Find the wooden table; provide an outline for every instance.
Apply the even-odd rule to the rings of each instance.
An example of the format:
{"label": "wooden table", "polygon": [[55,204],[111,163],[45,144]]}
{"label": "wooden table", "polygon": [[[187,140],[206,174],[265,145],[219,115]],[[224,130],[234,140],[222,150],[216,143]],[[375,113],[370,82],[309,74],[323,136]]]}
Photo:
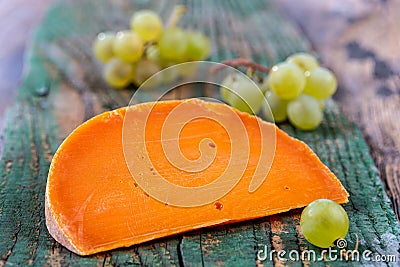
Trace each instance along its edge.
{"label": "wooden table", "polygon": [[[395,116],[400,113],[399,87],[400,55],[400,30],[397,26],[397,19],[400,15],[400,3],[396,1],[373,2],[362,0],[354,0],[343,3],[335,1],[325,1],[321,4],[311,0],[302,1],[301,4],[294,0],[277,1],[281,7],[304,31],[325,65],[333,69],[335,73],[339,78],[340,88],[334,98],[341,104],[342,111],[360,126],[371,150],[372,155],[379,170],[387,192],[393,203],[395,212],[399,217],[400,193],[400,161],[399,157],[400,145],[400,127]],[[0,76],[2,80],[0,87],[0,125],[2,125],[5,109],[11,105],[14,98],[18,83],[21,78],[25,45],[31,36],[32,30],[38,23],[48,7],[54,1],[50,0],[31,1],[3,1],[0,6],[1,24],[7,26],[0,29],[0,40],[3,45],[0,55]],[[17,33],[10,39],[10,32]],[[2,146],[0,141],[0,152]]]}
{"label": "wooden table", "polygon": [[[357,127],[342,116],[342,112],[359,126],[381,173],[381,178],[398,214],[399,198],[399,126],[394,123],[399,110],[399,59],[397,19],[399,12],[398,1],[371,2],[355,0],[340,4],[336,0],[318,4],[310,0],[303,1],[285,0],[279,2],[280,10],[268,1],[255,1],[251,4],[237,1],[214,6],[212,2],[186,1],[191,9],[202,12],[190,13],[182,22],[205,30],[213,40],[214,51],[211,59],[217,61],[238,56],[250,57],[264,64],[270,64],[284,58],[286,54],[294,51],[311,49],[308,42],[280,11],[287,12],[304,31],[325,65],[331,67],[339,78],[340,87],[335,97],[340,107],[333,103],[328,106],[325,123],[314,134],[296,131],[288,125],[281,126],[284,130],[308,143],[348,187],[352,193],[351,202],[344,206],[351,217],[351,233],[358,233],[361,239],[360,250],[372,249],[381,253],[397,254],[399,239],[399,228],[383,190],[363,139]],[[76,46],[88,47],[96,31],[117,27],[127,27],[126,18],[132,6],[118,2],[117,5],[126,5],[125,9],[101,9],[110,4],[105,0],[93,5],[92,0],[77,8],[83,2],[75,1],[59,4],[51,10],[35,39],[36,43],[27,62],[32,68],[27,71],[20,86],[19,98],[9,114],[3,160],[0,164],[1,187],[0,192],[0,231],[0,264],[73,265],[121,265],[125,264],[176,265],[201,263],[207,265],[224,264],[228,265],[285,264],[275,257],[270,263],[255,260],[255,254],[264,244],[273,249],[286,248],[301,249],[310,246],[298,231],[299,210],[227,227],[217,227],[85,258],[81,258],[65,250],[48,235],[43,218],[43,199],[46,176],[51,158],[59,143],[81,122],[102,111],[128,104],[129,92],[116,93],[98,79],[89,77],[77,58],[90,60],[90,49],[75,49]],[[164,18],[173,5],[160,0],[153,8],[160,10]],[[111,19],[99,25],[87,20],[89,12],[99,21],[107,14]],[[2,108],[13,99],[7,93],[1,95]],[[51,0],[37,5],[38,10],[44,10]],[[16,64],[14,85],[22,68]],[[36,6],[34,1],[21,1],[17,6],[24,4]],[[355,246],[355,236],[349,236],[349,245]],[[64,39],[56,36],[61,32],[69,36]],[[145,1],[137,1],[139,7],[146,6]],[[88,33],[76,36],[71,31]],[[6,86],[7,92],[12,92],[13,86]],[[20,41],[16,47],[24,47]],[[341,144],[347,148],[341,151]]]}

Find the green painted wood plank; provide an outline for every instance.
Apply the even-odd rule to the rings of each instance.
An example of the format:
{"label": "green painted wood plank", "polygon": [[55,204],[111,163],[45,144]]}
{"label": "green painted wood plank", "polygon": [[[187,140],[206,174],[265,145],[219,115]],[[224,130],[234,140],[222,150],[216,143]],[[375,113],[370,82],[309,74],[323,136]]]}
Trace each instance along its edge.
{"label": "green painted wood plank", "polygon": [[[175,3],[184,3],[189,9],[179,24],[202,31],[210,37],[213,45],[211,60],[218,61],[238,56],[246,56],[262,64],[270,65],[297,51],[306,51],[310,49],[309,43],[276,7],[272,1],[194,1],[145,1],[78,0],[57,3],[50,9],[36,33],[26,59],[27,69],[14,107],[8,111],[4,150],[0,165],[0,265],[73,266],[250,266],[259,264],[297,266],[308,264],[315,266],[342,266],[366,264],[375,264],[370,262],[280,261],[275,253],[271,259],[257,260],[258,250],[302,251],[312,249],[321,254],[321,249],[312,246],[304,239],[299,229],[300,210],[231,225],[207,228],[127,248],[123,248],[82,258],[70,252],[53,240],[45,228],[44,209],[44,193],[48,169],[52,156],[63,139],[79,123],[103,111],[127,105],[133,92],[128,90],[116,91],[108,87],[98,74],[101,68],[91,55],[91,42],[98,32],[108,30],[120,30],[128,27],[128,18],[134,9],[151,8],[158,11],[165,19],[170,13]],[[358,128],[341,114],[338,106],[332,101],[327,104],[324,123],[314,132],[301,132],[286,124],[279,125],[284,130],[309,144],[339,178],[350,193],[350,202],[344,206],[350,217],[350,234],[346,239],[350,248],[355,246],[355,233],[360,240],[360,251],[370,250],[381,255],[389,254],[398,255],[400,237],[398,224],[369,153],[368,148]]]}

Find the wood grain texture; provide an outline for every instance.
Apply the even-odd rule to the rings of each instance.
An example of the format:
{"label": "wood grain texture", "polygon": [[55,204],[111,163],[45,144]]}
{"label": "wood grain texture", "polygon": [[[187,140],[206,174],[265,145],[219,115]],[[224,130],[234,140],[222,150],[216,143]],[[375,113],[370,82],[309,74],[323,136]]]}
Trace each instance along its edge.
{"label": "wood grain texture", "polygon": [[285,0],[279,2],[283,7],[301,26],[324,61],[324,64],[332,68],[338,77],[340,87],[334,98],[339,102],[344,113],[360,127],[370,147],[373,159],[379,170],[387,192],[393,203],[394,209],[398,219],[400,215],[400,127],[396,116],[400,111],[400,30],[397,25],[400,14],[400,2],[395,0],[380,1],[351,0],[346,2],[334,1],[315,2],[310,0],[299,2],[291,0]]}
{"label": "wood grain texture", "polygon": [[[257,260],[257,252],[266,246],[268,250],[293,249],[297,250],[314,249],[319,254],[321,250],[309,244],[302,235],[299,229],[300,210],[241,223],[204,229],[139,245],[98,254],[87,257],[79,257],[59,245],[47,232],[44,215],[44,194],[48,169],[53,155],[61,141],[81,122],[103,111],[126,105],[129,101],[132,90],[116,91],[108,87],[99,76],[100,67],[91,55],[90,44],[98,31],[123,29],[128,27],[128,18],[133,9],[152,8],[167,17],[176,1],[91,1],[61,2],[53,6],[37,31],[27,59],[27,71],[17,97],[17,102],[7,114],[4,152],[0,164],[0,265],[39,266],[225,266],[283,265],[298,266],[305,264],[325,266],[361,265],[355,262],[293,261],[282,261],[276,255],[263,261]],[[349,248],[354,248],[357,235],[360,240],[360,251],[370,250],[375,254],[385,255],[392,254],[399,258],[399,226],[359,128],[345,118],[335,103],[331,101],[327,105],[324,122],[316,131],[310,132],[299,131],[286,124],[281,125],[282,129],[304,141],[311,147],[339,178],[350,194],[350,202],[344,206],[350,217],[350,233],[347,239]],[[239,56],[249,57],[263,64],[269,65],[281,60],[291,53],[310,49],[309,43],[272,2],[263,0],[247,1],[194,1],[183,1],[190,8],[180,24],[198,29],[210,36],[213,46],[211,60],[218,61]],[[375,265],[395,265],[396,263],[376,263]],[[375,264],[364,260],[361,264]]]}

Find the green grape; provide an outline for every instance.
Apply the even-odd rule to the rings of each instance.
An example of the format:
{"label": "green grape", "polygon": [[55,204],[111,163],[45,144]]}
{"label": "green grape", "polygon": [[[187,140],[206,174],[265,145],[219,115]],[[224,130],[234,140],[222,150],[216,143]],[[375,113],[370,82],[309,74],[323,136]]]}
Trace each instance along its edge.
{"label": "green grape", "polygon": [[207,58],[210,54],[211,46],[210,42],[208,38],[202,34],[197,32],[187,32],[186,34],[188,42],[185,54],[186,60],[191,61],[203,60]]}
{"label": "green grape", "polygon": [[224,84],[227,84],[226,80],[221,86],[220,88],[220,92],[221,98],[225,103],[229,104],[231,100],[231,95],[233,94],[229,91],[230,90],[226,88]]}
{"label": "green grape", "polygon": [[160,56],[164,59],[168,61],[172,61],[177,63],[185,61],[185,55],[188,44],[188,40],[186,35],[184,31],[179,28],[176,27],[172,28],[168,28],[164,30],[159,40],[158,47],[159,45]]}
{"label": "green grape", "polygon": [[141,10],[134,13],[131,19],[131,29],[138,34],[140,38],[144,41],[153,41],[157,40],[160,36],[162,32],[163,27],[161,18],[158,14],[150,10]]}
{"label": "green grape", "polygon": [[261,82],[258,84],[260,85],[258,85],[264,95],[267,91],[269,91],[270,90],[268,78],[263,78]]}
{"label": "green grape", "polygon": [[142,88],[145,89],[153,89],[159,85],[162,79],[161,75],[157,75],[147,82],[145,82],[146,80],[161,70],[159,66],[156,63],[146,59],[142,59],[136,63],[135,71],[133,77],[133,82],[138,86],[142,85],[143,84]]}
{"label": "green grape", "polygon": [[320,103],[314,98],[307,95],[303,94],[294,100],[290,101],[287,107],[287,112],[289,121],[297,128],[303,130],[312,130],[319,126],[323,118],[323,114],[320,108]]}
{"label": "green grape", "polygon": [[289,62],[293,63],[299,66],[304,72],[306,71],[310,71],[318,67],[319,66],[318,62],[315,57],[307,53],[296,53],[288,57],[286,61]]}
{"label": "green grape", "polygon": [[[267,91],[265,95],[265,99],[263,109],[262,109],[264,117],[270,121],[278,122],[278,123],[286,120],[287,118],[287,108],[289,101],[280,99],[276,94],[271,91]],[[269,106],[271,111],[266,107],[267,103]],[[272,112],[272,114],[273,118],[271,118],[271,112]]]}
{"label": "green grape", "polygon": [[145,55],[147,59],[151,60],[151,61],[155,62],[160,65],[161,63],[160,53],[159,50],[158,46],[154,45],[149,45],[151,46],[146,47]]}
{"label": "green grape", "polygon": [[231,102],[233,101],[234,91],[235,93],[234,88],[238,87],[237,86],[237,79],[241,79],[238,74],[233,74],[226,77],[225,77],[221,84],[220,90],[220,94],[223,101],[231,105]]}
{"label": "green grape", "polygon": [[135,33],[130,31],[121,31],[123,32],[118,32],[115,40],[113,46],[113,50],[116,56],[122,60],[131,63],[138,61],[141,57],[143,53],[144,48],[143,43],[139,36]]}
{"label": "green grape", "polygon": [[331,200],[325,199],[319,199],[308,205],[303,211],[301,215],[300,224],[303,235],[313,245],[323,248],[327,248],[333,246],[335,241],[340,238],[344,239],[347,234],[349,226],[349,220],[345,210],[344,210],[342,206]]}
{"label": "green grape", "polygon": [[98,60],[104,63],[111,59],[113,56],[114,58],[113,46],[115,35],[114,33],[108,33],[99,33],[93,43],[92,49],[95,56]]}
{"label": "green grape", "polygon": [[276,95],[282,99],[286,100],[290,100],[295,98],[300,95],[304,88],[305,82],[305,78],[304,73],[296,64],[287,62],[283,62],[274,66],[271,71],[268,79],[270,88]]}
{"label": "green grape", "polygon": [[259,112],[262,106],[263,101],[264,97],[261,91],[256,84],[247,78],[242,75],[238,74],[234,74],[228,76],[222,81],[220,91],[221,96],[224,101],[230,105],[243,112],[246,112],[250,114],[255,114]]}
{"label": "green grape", "polygon": [[123,61],[118,58],[113,58],[106,63],[103,70],[103,76],[106,82],[110,85],[115,88],[123,88],[127,86],[131,81],[134,71],[134,70],[133,66]]}
{"label": "green grape", "polygon": [[304,90],[304,93],[308,94],[318,99],[326,99],[332,96],[335,92],[337,87],[337,83],[336,79],[334,75],[331,71],[327,69],[322,67],[318,67],[311,71],[306,73],[306,82]]}

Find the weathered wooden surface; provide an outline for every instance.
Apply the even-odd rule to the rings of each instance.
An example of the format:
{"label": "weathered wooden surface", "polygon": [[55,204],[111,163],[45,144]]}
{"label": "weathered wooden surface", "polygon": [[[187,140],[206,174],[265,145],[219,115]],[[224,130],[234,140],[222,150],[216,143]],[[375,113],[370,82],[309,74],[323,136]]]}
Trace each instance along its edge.
{"label": "weathered wooden surface", "polygon": [[326,64],[334,70],[338,77],[341,87],[335,97],[345,114],[352,120],[356,122],[361,129],[371,150],[371,154],[379,170],[389,196],[392,200],[398,220],[400,213],[400,126],[397,117],[400,112],[400,30],[398,26],[400,15],[400,1],[395,0],[381,1],[352,0],[343,2],[339,1],[317,1],[308,0],[299,2],[294,0],[278,1],[301,26]]}
{"label": "weathered wooden surface", "polygon": [[[306,242],[299,229],[300,210],[232,225],[216,227],[188,233],[140,245],[86,257],[80,257],[63,248],[48,235],[44,219],[44,193],[48,168],[53,154],[62,140],[81,122],[101,112],[125,105],[129,102],[131,91],[116,91],[106,86],[98,75],[99,67],[91,56],[90,43],[98,31],[123,29],[128,26],[128,18],[133,9],[149,7],[159,11],[165,18],[177,1],[153,1],[151,5],[143,0],[130,3],[123,1],[72,1],[55,5],[49,12],[35,36],[27,62],[27,71],[17,97],[17,102],[8,113],[3,157],[0,163],[0,265],[57,265],[92,266],[96,265],[117,266],[133,265],[156,266],[165,265],[204,266],[250,266],[258,264],[299,266],[309,262],[301,261],[280,261],[276,256],[271,260],[257,261],[257,252],[265,246],[270,250],[293,250],[315,249],[318,254],[322,251]],[[349,203],[344,206],[350,216],[350,233],[347,239],[349,249],[354,248],[357,235],[360,240],[359,251],[369,250],[380,255],[394,255],[399,259],[399,226],[359,129],[343,116],[334,102],[330,102],[327,107],[324,123],[315,132],[303,132],[295,130],[289,125],[280,125],[284,130],[308,143],[341,180],[351,195]],[[218,61],[239,56],[249,57],[263,64],[269,65],[284,58],[290,53],[310,49],[308,43],[270,1],[185,1],[189,11],[182,20],[183,25],[201,30],[211,37],[213,45],[211,60]],[[359,263],[312,261],[311,265],[324,266],[360,265]],[[363,260],[362,264],[379,264]]]}

